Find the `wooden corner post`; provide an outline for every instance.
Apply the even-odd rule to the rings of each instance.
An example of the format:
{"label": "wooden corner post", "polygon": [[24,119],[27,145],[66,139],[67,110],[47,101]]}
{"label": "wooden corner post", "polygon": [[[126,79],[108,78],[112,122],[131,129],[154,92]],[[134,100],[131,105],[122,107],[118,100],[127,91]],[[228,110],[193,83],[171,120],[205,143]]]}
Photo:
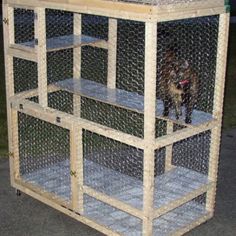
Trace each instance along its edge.
{"label": "wooden corner post", "polygon": [[225,13],[220,15],[219,21],[218,44],[217,54],[216,71],[215,88],[214,99],[213,116],[217,121],[217,125],[212,129],[211,138],[210,150],[209,163],[209,168],[208,179],[213,182],[213,186],[207,193],[206,205],[206,209],[213,214],[215,205],[216,190],[217,180],[218,167],[220,146],[221,134],[222,119],[223,107],[224,94],[225,80],[226,69],[227,55],[228,42],[229,24],[229,13]]}
{"label": "wooden corner post", "polygon": [[145,145],[144,152],[144,157],[143,188],[144,186],[143,205],[144,216],[143,223],[143,236],[151,236],[153,229],[153,213],[154,185],[154,177],[155,155],[155,123],[156,101],[156,68],[157,46],[157,22],[146,22],[145,31],[145,75],[144,98],[144,141]]}
{"label": "wooden corner post", "polygon": [[14,84],[13,63],[13,56],[12,56],[7,53],[8,51],[9,45],[15,42],[14,31],[14,9],[7,4],[3,2],[2,6],[3,12],[3,16],[4,24],[3,22],[4,42],[5,66],[5,79],[6,87],[7,107],[7,111],[8,133],[8,146],[9,154],[10,162],[9,160],[10,166],[10,177],[11,185],[15,184],[14,183],[15,177],[15,165],[16,161],[14,159],[13,134],[13,129],[14,123],[18,124],[17,120],[17,115],[16,111],[12,112],[10,101],[10,97],[14,95]]}
{"label": "wooden corner post", "polygon": [[[71,173],[76,173],[71,175],[72,207],[74,211],[83,214],[84,207],[83,206],[83,197],[84,195],[83,186],[83,133],[82,129],[79,125],[75,124],[72,128],[70,133],[71,145]],[[81,79],[81,47],[73,48],[73,75],[74,79]],[[74,12],[73,19],[73,34],[78,36],[82,36],[82,15]],[[73,94],[73,112],[76,117],[81,117],[81,96]]]}

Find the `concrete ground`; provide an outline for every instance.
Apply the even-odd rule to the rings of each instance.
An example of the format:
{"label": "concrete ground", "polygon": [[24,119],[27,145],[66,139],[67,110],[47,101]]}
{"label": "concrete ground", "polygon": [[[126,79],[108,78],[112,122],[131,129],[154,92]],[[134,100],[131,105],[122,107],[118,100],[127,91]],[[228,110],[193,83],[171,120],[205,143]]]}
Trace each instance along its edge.
{"label": "concrete ground", "polygon": [[[9,186],[9,174],[8,159],[0,159],[0,235],[3,236],[84,236],[100,236],[102,234],[79,222],[31,198],[24,194],[19,197],[16,196],[14,189]],[[195,229],[186,235],[193,236],[236,236],[236,161],[236,129],[232,130],[226,131],[223,134],[221,152],[218,186],[215,217],[211,220]]]}

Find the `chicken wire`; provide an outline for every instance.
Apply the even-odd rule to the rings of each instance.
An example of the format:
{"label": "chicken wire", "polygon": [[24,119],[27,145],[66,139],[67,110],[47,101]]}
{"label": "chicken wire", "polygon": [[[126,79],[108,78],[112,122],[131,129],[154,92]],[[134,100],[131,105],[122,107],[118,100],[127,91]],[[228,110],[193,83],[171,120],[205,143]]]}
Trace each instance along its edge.
{"label": "chicken wire", "polygon": [[14,88],[14,93],[18,93],[27,91],[33,89],[37,89],[38,87],[38,80],[37,67],[37,63],[30,61],[14,57],[13,60],[13,68]]}
{"label": "chicken wire", "polygon": [[14,40],[16,44],[23,44],[35,40],[34,23],[34,11],[20,8],[14,8],[14,28],[15,36]]}
{"label": "chicken wire", "polygon": [[55,194],[55,198],[59,196],[69,201],[71,197],[70,180],[70,168],[65,163],[69,163],[70,155],[70,137],[69,131],[65,129],[25,114],[18,111],[18,128],[19,132],[18,136],[19,142],[19,170],[21,179],[34,185],[41,188],[43,191],[53,193]]}
{"label": "chicken wire", "polygon": [[190,19],[181,20],[159,23],[157,33],[158,37],[157,48],[157,98],[164,102],[158,106],[158,115],[163,115],[172,119],[194,124],[199,124],[211,120],[213,108],[215,82],[216,62],[217,52],[218,34],[219,16],[209,16]]}
{"label": "chicken wire", "polygon": [[[142,221],[139,219],[129,214],[119,210],[93,198],[87,195],[84,195],[84,215],[89,218],[110,229],[122,235],[132,236],[142,236]],[[202,217],[203,217],[209,213],[206,211],[204,201],[200,201],[199,199],[202,199],[204,195],[202,195],[178,207],[169,213],[165,214],[158,218],[153,220],[153,235],[158,235],[165,236],[170,235],[187,226],[192,223],[196,222]]]}
{"label": "chicken wire", "polygon": [[[211,132],[207,131],[175,143],[173,145],[171,148],[171,156],[166,156],[166,149],[156,150],[156,157],[158,153],[158,157],[157,160],[161,158],[163,160],[161,166],[159,163],[159,168],[162,167],[160,174],[155,177],[154,194],[154,207],[159,208],[169,204],[177,200],[182,198],[187,195],[193,191],[198,189],[208,184],[208,180],[209,158],[210,152]],[[170,170],[166,171],[165,161],[169,161],[167,163],[173,166]]]}

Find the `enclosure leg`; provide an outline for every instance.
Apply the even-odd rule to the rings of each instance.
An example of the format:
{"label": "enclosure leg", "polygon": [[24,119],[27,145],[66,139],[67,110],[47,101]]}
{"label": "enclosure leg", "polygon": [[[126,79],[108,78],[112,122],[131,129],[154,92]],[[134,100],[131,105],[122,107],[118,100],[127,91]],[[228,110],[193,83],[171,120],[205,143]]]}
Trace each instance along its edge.
{"label": "enclosure leg", "polygon": [[153,229],[153,216],[154,180],[155,153],[154,145],[155,143],[155,123],[156,101],[156,71],[157,31],[157,24],[153,23],[147,22],[145,28],[145,75],[144,98],[144,140],[145,144],[144,155],[144,163],[143,182],[144,186],[143,205],[144,216],[143,225],[143,236],[151,236]]}
{"label": "enclosure leg", "polygon": [[[83,214],[84,207],[83,206],[83,147],[82,140],[83,136],[81,127],[75,126],[71,132],[71,151],[72,149],[71,156],[71,171],[75,173],[75,175],[72,175],[71,181],[72,185],[72,206],[74,211]],[[81,47],[73,48],[73,76],[76,80],[81,78]],[[82,36],[82,15],[80,14],[74,13],[74,27],[73,31],[75,35]],[[81,97],[77,95],[73,95],[73,111],[75,116],[80,117],[81,115]]]}
{"label": "enclosure leg", "polygon": [[215,205],[216,187],[218,168],[219,152],[220,148],[221,130],[222,121],[223,103],[224,96],[225,76],[226,72],[227,52],[228,39],[229,27],[229,13],[225,13],[220,15],[219,26],[218,45],[216,71],[215,91],[214,95],[214,99],[213,116],[217,121],[217,126],[212,129],[211,137],[211,141],[209,163],[209,168],[208,179],[213,182],[213,186],[207,193],[206,206],[207,210],[213,214],[214,209]]}
{"label": "enclosure leg", "polygon": [[[4,45],[5,63],[6,93],[7,98],[8,98],[14,95],[14,85],[13,64],[13,57],[8,54],[7,52],[10,44],[12,44],[15,42],[14,29],[14,9],[7,4],[3,4],[3,19],[8,19],[8,24],[6,23],[3,24],[4,38]],[[11,105],[9,99],[7,99],[7,111],[8,133],[8,147],[10,155],[10,162],[9,160],[10,166],[10,179],[12,185],[14,182],[14,158],[13,141],[12,126],[12,122]]]}
{"label": "enclosure leg", "polygon": [[21,196],[21,191],[17,189],[15,189],[15,192],[16,196]]}

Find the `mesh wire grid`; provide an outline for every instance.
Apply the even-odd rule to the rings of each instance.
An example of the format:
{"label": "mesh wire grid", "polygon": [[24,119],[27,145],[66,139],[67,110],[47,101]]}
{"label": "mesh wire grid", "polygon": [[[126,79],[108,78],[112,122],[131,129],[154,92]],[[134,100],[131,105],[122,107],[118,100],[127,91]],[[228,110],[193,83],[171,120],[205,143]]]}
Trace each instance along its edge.
{"label": "mesh wire grid", "polygon": [[153,224],[153,234],[156,235],[162,235],[164,236],[171,235],[186,227],[192,223],[197,222],[200,218],[205,217],[208,213],[205,208],[204,194],[203,194],[184,204],[167,213],[163,215],[158,218],[154,219]]}
{"label": "mesh wire grid", "polygon": [[34,32],[34,12],[33,10],[29,10],[18,8],[14,8],[14,19],[15,43],[18,44],[23,44],[32,41],[34,41],[35,37]]}
{"label": "mesh wire grid", "polygon": [[211,119],[213,105],[215,82],[216,61],[217,53],[218,32],[219,16],[209,16],[190,19],[181,20],[159,23],[157,33],[158,37],[157,48],[157,99],[162,101],[157,108],[159,115],[163,115],[172,119],[177,119],[187,123],[198,124]]}
{"label": "mesh wire grid", "polygon": [[83,145],[84,167],[84,184],[108,195],[116,198],[138,208],[142,208],[143,198],[143,150],[135,148],[100,135],[84,130],[83,133]]}
{"label": "mesh wire grid", "polygon": [[14,86],[14,92],[17,93],[23,92],[29,90],[38,88],[38,80],[37,67],[37,63],[30,61],[14,57],[13,60],[13,66]]}
{"label": "mesh wire grid", "polygon": [[[84,195],[84,215],[89,218],[105,226],[114,231],[123,235],[136,236],[142,235],[142,221],[137,218],[108,205],[91,197],[87,195]],[[205,210],[205,206],[204,201],[198,199],[204,198],[204,195],[202,195],[188,202],[168,213],[161,216],[153,221],[153,230],[154,235],[170,235],[175,232],[179,230],[207,215],[207,211]]]}
{"label": "mesh wire grid", "polygon": [[69,131],[36,118],[30,116],[20,112],[18,113],[19,147],[19,159],[20,177],[24,180],[42,189],[43,191],[53,193],[55,194],[55,198],[59,196],[69,201],[71,197],[70,180],[70,169],[69,165],[70,151],[70,140]]}
{"label": "mesh wire grid", "polygon": [[[171,148],[171,159],[167,160],[168,157],[165,149],[156,150],[156,156],[159,161],[158,165],[160,173],[155,177],[154,193],[154,207],[157,208],[163,207],[163,206],[182,198],[193,191],[198,189],[208,184],[208,177],[207,177],[209,165],[210,146],[211,138],[211,132],[207,131],[175,143],[173,145]],[[165,171],[165,161],[169,161],[172,166],[171,170]]]}

